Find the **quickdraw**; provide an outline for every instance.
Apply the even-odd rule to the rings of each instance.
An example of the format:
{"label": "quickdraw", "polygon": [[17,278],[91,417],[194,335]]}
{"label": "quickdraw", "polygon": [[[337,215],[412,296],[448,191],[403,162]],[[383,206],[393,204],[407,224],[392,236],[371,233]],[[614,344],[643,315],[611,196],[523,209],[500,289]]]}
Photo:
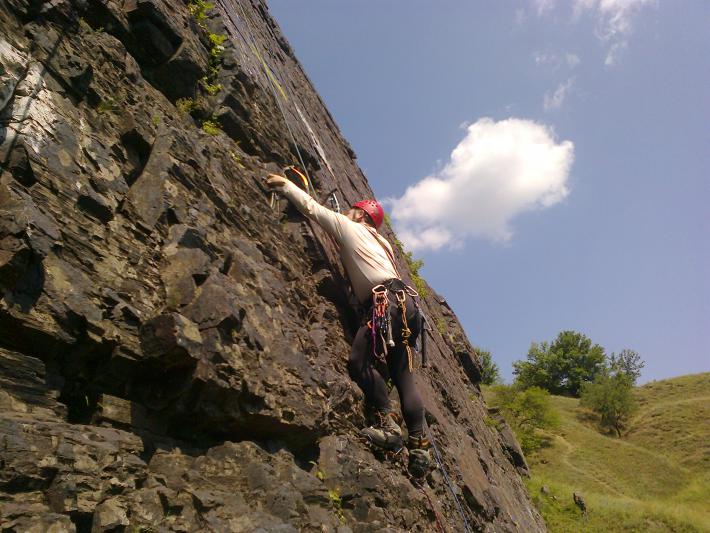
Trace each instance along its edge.
{"label": "quickdraw", "polygon": [[[283,167],[282,172],[285,177],[309,194],[310,194],[313,189],[308,178],[308,176],[301,172],[298,168],[293,165]],[[269,206],[274,211],[280,211],[279,200],[278,194],[275,191],[270,194]]]}
{"label": "quickdraw", "polygon": [[340,204],[337,197],[336,190],[337,189],[333,189],[327,196],[327,200],[332,209],[333,210],[338,213],[341,213],[341,209]]}
{"label": "quickdraw", "polygon": [[307,193],[311,194],[311,189],[310,182],[307,176],[305,175],[294,166],[291,165],[284,168],[283,171],[284,175],[292,181],[296,181],[290,177],[294,175],[300,179],[302,183],[302,187]]}
{"label": "quickdraw", "polygon": [[408,362],[408,366],[410,373],[413,372],[413,360],[412,351],[409,343],[409,339],[411,335],[411,331],[408,325],[406,315],[406,294],[404,290],[400,291],[395,291],[395,293],[402,319],[402,342],[407,352]]}

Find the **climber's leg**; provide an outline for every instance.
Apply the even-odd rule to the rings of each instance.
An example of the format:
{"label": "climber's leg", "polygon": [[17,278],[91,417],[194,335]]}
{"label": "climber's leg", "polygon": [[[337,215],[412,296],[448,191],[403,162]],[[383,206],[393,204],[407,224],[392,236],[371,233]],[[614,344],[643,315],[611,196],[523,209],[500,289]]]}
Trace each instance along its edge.
{"label": "climber's leg", "polygon": [[[403,417],[410,435],[420,436],[423,432],[424,412],[423,403],[415,381],[413,372],[409,368],[409,357],[405,346],[402,341],[402,331],[404,324],[395,299],[391,299],[390,306],[393,335],[395,346],[390,349],[387,360],[389,373],[392,381],[398,390]],[[411,297],[407,297],[405,302],[406,310],[407,324],[410,330],[409,341],[412,351],[419,333],[420,326],[415,305]]]}
{"label": "climber's leg", "polygon": [[351,378],[356,381],[365,394],[366,402],[375,408],[376,422],[371,426],[363,429],[361,433],[374,444],[387,449],[399,449],[402,445],[402,432],[392,413],[388,396],[388,390],[385,380],[373,365],[374,358],[370,351],[372,346],[368,340],[369,330],[366,325],[358,330],[353,343],[350,358],[348,362],[348,368]]}
{"label": "climber's leg", "polygon": [[[407,447],[409,451],[409,472],[415,477],[423,477],[428,473],[431,460],[428,449],[430,444],[424,435],[424,409],[422,400],[414,378],[413,369],[410,369],[409,353],[402,339],[402,331],[405,325],[400,309],[391,303],[393,334],[396,345],[391,349],[388,359],[388,367],[391,379],[397,388],[399,394],[403,417],[407,426],[409,437]],[[410,331],[409,336],[407,340],[412,350],[419,334],[421,324],[416,308],[411,297],[407,297],[405,302],[406,318],[406,324]]]}
{"label": "climber's leg", "polygon": [[367,403],[379,411],[390,411],[390,405],[387,386],[385,381],[381,375],[373,365],[373,357],[369,350],[371,349],[368,340],[369,330],[366,325],[362,325],[358,331],[353,342],[350,357],[348,363],[348,369],[350,377],[359,385],[363,392]]}

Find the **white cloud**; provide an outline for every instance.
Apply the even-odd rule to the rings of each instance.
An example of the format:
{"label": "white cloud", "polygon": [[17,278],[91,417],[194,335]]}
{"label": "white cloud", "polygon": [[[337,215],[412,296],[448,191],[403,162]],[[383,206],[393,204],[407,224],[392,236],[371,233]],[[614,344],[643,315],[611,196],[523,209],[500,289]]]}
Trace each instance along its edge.
{"label": "white cloud", "polygon": [[577,54],[571,53],[566,53],[565,57],[567,64],[570,68],[574,68],[575,67],[581,63],[581,60]]}
{"label": "white cloud", "polygon": [[536,7],[538,16],[540,16],[547,12],[552,10],[554,8],[555,0],[532,0],[533,5]]}
{"label": "white cloud", "polygon": [[561,108],[573,85],[574,81],[571,77],[566,82],[560,83],[553,93],[548,92],[544,95],[543,106],[545,111],[553,111]]}
{"label": "white cloud", "polygon": [[534,63],[538,66],[544,66],[556,69],[563,65],[563,63],[567,65],[568,68],[573,69],[582,62],[578,55],[570,52],[565,53],[563,57],[555,53],[549,52],[535,51],[532,55]]}
{"label": "white cloud", "polygon": [[[588,13],[596,18],[597,26],[595,33],[598,39],[603,42],[607,50],[605,64],[609,66],[617,64],[621,53],[628,45],[628,40],[633,31],[633,19],[645,6],[654,6],[658,5],[658,0],[572,0],[572,19],[576,20],[583,14]],[[530,0],[531,7],[537,12],[538,17],[542,17],[556,10],[556,0]],[[572,67],[578,63],[570,64],[570,54],[567,58],[568,65]],[[560,6],[569,6],[568,2],[560,2]]]}
{"label": "white cloud", "polygon": [[390,200],[392,218],[399,236],[409,249],[439,249],[443,247],[455,248],[461,246],[467,237],[480,237],[503,242],[512,238],[511,220],[523,212],[550,207],[565,198],[569,192],[567,184],[574,157],[574,144],[570,141],[557,142],[550,127],[529,120],[513,118],[496,122],[489,118],[483,118],[468,127],[466,135],[453,150],[447,163],[437,175],[428,176],[406,190],[402,197]]}
{"label": "white cloud", "polygon": [[644,6],[657,5],[657,0],[575,0],[574,7],[575,18],[585,12],[590,12],[597,16],[598,22],[596,33],[597,37],[608,46],[605,64],[611,66],[617,64],[620,53],[628,46],[628,39],[633,30],[633,18]]}
{"label": "white cloud", "polygon": [[533,52],[533,58],[536,65],[541,66],[547,65],[551,65],[555,66],[559,65],[559,59],[556,54],[538,51]]}

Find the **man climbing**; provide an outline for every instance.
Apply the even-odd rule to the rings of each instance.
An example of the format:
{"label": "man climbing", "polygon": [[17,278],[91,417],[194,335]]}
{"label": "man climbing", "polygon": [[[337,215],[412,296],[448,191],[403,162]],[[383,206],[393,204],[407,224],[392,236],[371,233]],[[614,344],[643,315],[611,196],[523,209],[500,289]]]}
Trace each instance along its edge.
{"label": "man climbing", "polygon": [[428,449],[429,443],[424,436],[424,413],[422,400],[414,380],[411,356],[411,350],[420,332],[419,314],[413,299],[416,293],[402,282],[396,268],[392,248],[385,238],[377,232],[384,220],[384,213],[379,203],[374,200],[359,201],[344,215],[320,205],[309,195],[284,177],[272,174],[265,181],[271,189],[279,192],[293,203],[302,214],[319,224],[338,243],[341,258],[357,298],[366,309],[365,320],[355,335],[348,364],[348,370],[351,377],[362,389],[368,404],[375,409],[376,423],[360,432],[374,444],[388,450],[399,450],[402,446],[402,430],[390,405],[386,381],[375,367],[376,359],[385,359],[390,377],[398,391],[404,420],[408,429],[409,469],[412,474],[419,477],[427,473],[430,460]]}

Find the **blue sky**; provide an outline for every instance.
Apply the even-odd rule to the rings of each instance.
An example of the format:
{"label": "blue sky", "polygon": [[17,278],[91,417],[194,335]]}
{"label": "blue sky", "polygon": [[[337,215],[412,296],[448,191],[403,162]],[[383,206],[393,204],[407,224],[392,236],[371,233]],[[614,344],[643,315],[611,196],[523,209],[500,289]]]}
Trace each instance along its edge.
{"label": "blue sky", "polygon": [[524,358],[532,341],[552,340],[563,329],[579,330],[611,352],[634,348],[647,362],[641,381],[710,370],[710,45],[710,3],[705,1],[633,0],[532,0],[528,2],[496,2],[397,0],[269,0],[269,7],[353,149],[378,198],[387,200],[400,237],[425,263],[422,274],[452,305],[472,342],[491,351],[507,380],[512,377],[512,361]]}

